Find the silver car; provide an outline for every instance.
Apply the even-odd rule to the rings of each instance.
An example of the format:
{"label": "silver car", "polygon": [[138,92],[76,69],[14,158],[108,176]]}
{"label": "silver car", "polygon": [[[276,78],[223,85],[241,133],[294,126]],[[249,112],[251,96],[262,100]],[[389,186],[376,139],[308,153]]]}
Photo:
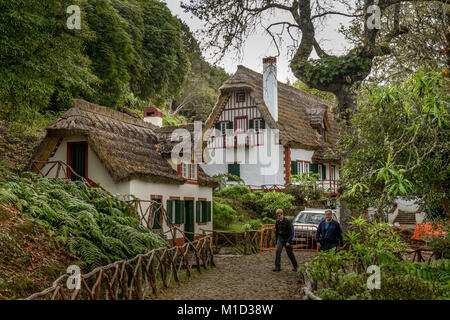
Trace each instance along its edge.
{"label": "silver car", "polygon": [[[295,247],[300,248],[306,248],[315,249],[317,246],[315,237],[318,226],[323,219],[325,219],[325,211],[329,209],[307,209],[300,212],[296,217],[293,222],[295,235],[294,236],[294,243]],[[336,214],[335,210],[332,210],[333,219],[337,221]]]}

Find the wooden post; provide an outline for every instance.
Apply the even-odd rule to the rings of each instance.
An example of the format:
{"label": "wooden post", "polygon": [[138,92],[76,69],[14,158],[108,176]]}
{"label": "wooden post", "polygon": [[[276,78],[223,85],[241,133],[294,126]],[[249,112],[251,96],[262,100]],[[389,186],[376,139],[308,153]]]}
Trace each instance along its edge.
{"label": "wooden post", "polygon": [[245,255],[249,254],[247,252],[247,231],[244,231],[244,255]]}

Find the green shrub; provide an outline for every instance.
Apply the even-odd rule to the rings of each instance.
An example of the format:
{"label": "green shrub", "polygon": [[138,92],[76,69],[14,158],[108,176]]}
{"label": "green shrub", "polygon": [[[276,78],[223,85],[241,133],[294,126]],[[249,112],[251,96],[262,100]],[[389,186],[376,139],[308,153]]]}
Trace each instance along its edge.
{"label": "green shrub", "polygon": [[119,198],[100,188],[93,188],[82,182],[75,182],[65,179],[46,179],[27,172],[21,177],[11,174],[0,185],[0,203],[12,203],[24,214],[57,235],[68,251],[77,255],[85,261],[90,268],[101,266],[118,260],[129,259],[141,253],[145,253],[154,248],[166,246],[167,244],[160,236],[155,234],[141,224],[137,213],[130,204],[124,202]]}
{"label": "green shrub", "polygon": [[245,185],[241,184],[237,184],[227,187],[226,187],[220,190],[216,193],[216,196],[224,198],[238,199],[239,198],[246,194],[251,193],[250,188]]}
{"label": "green shrub", "polygon": [[263,224],[260,219],[253,219],[246,222],[248,223],[244,225],[244,229],[247,230],[260,230]]}
{"label": "green shrub", "polygon": [[230,206],[226,204],[220,202],[215,199],[213,202],[213,206],[214,218],[213,220],[214,228],[217,229],[225,228],[232,224],[236,218],[236,211]]}
{"label": "green shrub", "polygon": [[426,239],[428,243],[428,245],[434,253],[438,258],[450,259],[450,223],[444,223],[443,232],[445,232],[445,235],[439,235],[428,237]]}
{"label": "green shrub", "polygon": [[294,200],[294,196],[280,192],[272,192],[265,193],[261,199],[257,199],[256,203],[262,207],[262,216],[267,217],[275,218],[275,213],[277,209],[281,209],[286,213],[296,208],[292,203]]}

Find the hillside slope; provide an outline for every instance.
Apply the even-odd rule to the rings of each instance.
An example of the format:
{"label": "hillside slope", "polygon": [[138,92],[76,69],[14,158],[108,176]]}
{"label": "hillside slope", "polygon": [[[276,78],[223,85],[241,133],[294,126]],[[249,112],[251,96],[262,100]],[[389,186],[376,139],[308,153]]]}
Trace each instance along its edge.
{"label": "hillside slope", "polygon": [[24,298],[34,293],[42,290],[50,286],[57,277],[66,272],[66,268],[70,265],[74,264],[79,266],[83,269],[85,264],[74,255],[69,254],[63,250],[63,244],[57,242],[55,237],[51,235],[47,230],[37,223],[26,217],[20,216],[20,213],[11,206],[0,205],[0,299],[17,299]]}

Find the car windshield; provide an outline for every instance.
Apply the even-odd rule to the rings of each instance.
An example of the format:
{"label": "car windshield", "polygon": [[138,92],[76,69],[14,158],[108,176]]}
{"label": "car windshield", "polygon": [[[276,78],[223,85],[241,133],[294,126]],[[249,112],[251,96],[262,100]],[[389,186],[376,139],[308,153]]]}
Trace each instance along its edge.
{"label": "car windshield", "polygon": [[304,212],[299,214],[294,221],[296,223],[305,223],[318,224],[325,218],[325,214],[323,213],[308,213]]}

